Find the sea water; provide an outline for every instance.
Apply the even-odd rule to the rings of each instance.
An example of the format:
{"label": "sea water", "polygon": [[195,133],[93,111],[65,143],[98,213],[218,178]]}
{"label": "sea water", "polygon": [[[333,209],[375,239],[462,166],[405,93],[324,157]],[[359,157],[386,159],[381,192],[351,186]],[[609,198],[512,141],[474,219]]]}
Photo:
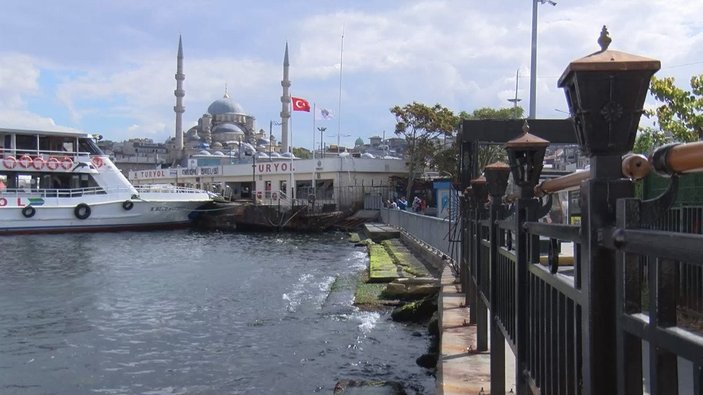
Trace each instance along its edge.
{"label": "sea water", "polygon": [[366,251],[347,242],[343,233],[308,235],[291,234],[211,233],[184,231],[15,236],[0,237],[0,394],[331,394],[338,379],[401,381],[409,394],[434,394],[434,378],[414,360],[428,349],[429,339],[425,327],[391,322],[388,311],[363,311],[353,306],[353,289],[356,277],[367,265]]}

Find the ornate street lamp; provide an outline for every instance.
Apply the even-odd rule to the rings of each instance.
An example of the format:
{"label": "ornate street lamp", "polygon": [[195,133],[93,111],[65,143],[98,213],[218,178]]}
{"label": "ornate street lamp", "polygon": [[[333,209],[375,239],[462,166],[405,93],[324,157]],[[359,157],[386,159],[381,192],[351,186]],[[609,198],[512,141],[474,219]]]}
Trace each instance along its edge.
{"label": "ornate street lamp", "polygon": [[477,209],[482,208],[484,203],[487,201],[488,193],[486,178],[483,175],[477,178],[470,181],[474,203]]}
{"label": "ornate street lamp", "polygon": [[589,156],[620,156],[632,150],[651,76],[660,68],[660,61],[607,49],[611,41],[607,29],[604,25],[598,42],[602,50],[570,63],[559,79],[558,86],[564,89],[571,116],[573,120],[577,138],[585,154]]}
{"label": "ornate street lamp", "polygon": [[539,178],[543,167],[543,161],[549,141],[543,139],[529,133],[529,126],[526,120],[523,126],[523,133],[519,136],[507,142],[505,146],[510,162],[510,167],[515,184],[521,189],[520,198],[532,198],[534,194],[533,190],[535,185],[539,182]]}
{"label": "ornate street lamp", "polygon": [[501,203],[500,199],[505,193],[507,186],[510,173],[510,167],[506,164],[502,162],[495,162],[485,167],[484,172],[487,183],[487,189],[495,204],[499,204]]}

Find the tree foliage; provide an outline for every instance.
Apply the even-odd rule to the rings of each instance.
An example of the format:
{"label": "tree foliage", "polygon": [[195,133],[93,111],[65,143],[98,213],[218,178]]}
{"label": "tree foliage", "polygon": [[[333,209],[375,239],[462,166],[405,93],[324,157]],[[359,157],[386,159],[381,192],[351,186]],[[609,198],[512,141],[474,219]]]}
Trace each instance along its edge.
{"label": "tree foliage", "polygon": [[303,159],[311,159],[312,157],[312,153],[310,150],[303,148],[297,147],[293,147],[292,150],[293,155],[298,158]]}
{"label": "tree foliage", "polygon": [[687,91],[674,85],[674,78],[670,77],[659,79],[653,76],[650,86],[650,92],[655,99],[662,103],[653,110],[645,110],[645,116],[654,119],[654,127],[648,127],[641,129],[635,144],[633,151],[641,153],[649,153],[656,147],[669,142],[689,142],[699,140],[703,135],[703,75],[693,76],[690,81],[691,91]]}
{"label": "tree foliage", "polygon": [[427,166],[433,167],[432,162],[437,156],[438,151],[441,151],[441,144],[446,136],[452,136],[458,123],[458,119],[451,110],[438,104],[431,107],[421,103],[413,102],[402,107],[398,106],[391,107],[390,111],[396,118],[395,134],[404,137],[407,144],[408,176],[407,195],[409,195],[414,182]]}

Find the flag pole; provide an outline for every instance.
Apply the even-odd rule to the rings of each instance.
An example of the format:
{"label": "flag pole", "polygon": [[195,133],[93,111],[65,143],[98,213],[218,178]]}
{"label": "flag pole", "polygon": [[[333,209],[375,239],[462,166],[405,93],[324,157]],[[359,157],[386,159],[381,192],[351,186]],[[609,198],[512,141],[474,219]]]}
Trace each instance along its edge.
{"label": "flag pole", "polygon": [[293,207],[295,198],[297,192],[295,186],[295,179],[293,171],[293,159],[294,155],[293,150],[293,127],[292,104],[290,99],[289,101],[289,113],[291,114],[290,123],[291,126],[290,131],[290,164],[289,168],[290,168],[289,174],[291,183],[291,207]]}
{"label": "flag pole", "polygon": [[341,116],[342,94],[342,76],[343,54],[344,30],[344,26],[343,28],[341,37],[340,56],[340,65],[339,86],[338,109],[338,122],[337,145],[337,152],[339,156],[340,150],[341,123]]}
{"label": "flag pole", "polygon": [[315,154],[315,146],[316,142],[315,138],[316,130],[316,104],[317,103],[313,102],[313,126],[312,131],[313,139],[312,156],[313,160],[312,167],[312,186],[313,194],[316,198],[316,175],[315,171],[316,167]]}

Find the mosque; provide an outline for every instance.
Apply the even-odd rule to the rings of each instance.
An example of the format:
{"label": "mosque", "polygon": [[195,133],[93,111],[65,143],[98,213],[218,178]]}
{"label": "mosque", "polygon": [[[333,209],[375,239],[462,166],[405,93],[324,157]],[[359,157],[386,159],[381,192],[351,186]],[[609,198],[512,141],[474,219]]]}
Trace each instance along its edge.
{"label": "mosque", "polygon": [[255,117],[245,112],[242,106],[231,99],[226,89],[223,97],[212,102],[195,126],[183,132],[182,116],[185,111],[183,83],[185,79],[182,41],[179,37],[176,78],[175,136],[167,141],[171,167],[145,170],[133,170],[126,174],[133,184],[171,184],[215,191],[232,200],[255,200],[259,204],[284,206],[298,205],[300,201],[317,202],[318,206],[333,209],[347,209],[364,201],[370,195],[387,197],[393,195],[392,179],[407,176],[405,161],[399,158],[366,156],[354,157],[346,152],[314,159],[301,159],[294,156],[288,142],[291,98],[290,92],[288,43],[284,54],[280,120],[282,141],[276,142],[270,132],[257,128]]}
{"label": "mosque", "polygon": [[[288,77],[288,48],[286,43],[284,62],[284,79],[282,83],[284,90],[284,95],[282,99],[282,125],[285,121],[283,129],[283,147],[279,147],[271,133],[267,133],[264,129],[256,130],[256,119],[251,115],[247,114],[241,105],[231,99],[225,86],[225,92],[223,97],[212,102],[205,113],[198,119],[197,124],[184,133],[182,125],[182,114],[186,111],[183,102],[186,93],[183,88],[184,74],[182,38],[179,37],[176,80],[177,86],[175,91],[176,101],[174,108],[176,115],[176,127],[175,138],[168,143],[172,164],[186,166],[185,158],[204,156],[232,156],[239,159],[245,156],[251,156],[259,152],[286,158],[291,156],[287,142],[288,122],[290,115],[287,105],[290,101],[287,91],[290,84]],[[279,150],[283,150],[283,156],[279,155]]]}

